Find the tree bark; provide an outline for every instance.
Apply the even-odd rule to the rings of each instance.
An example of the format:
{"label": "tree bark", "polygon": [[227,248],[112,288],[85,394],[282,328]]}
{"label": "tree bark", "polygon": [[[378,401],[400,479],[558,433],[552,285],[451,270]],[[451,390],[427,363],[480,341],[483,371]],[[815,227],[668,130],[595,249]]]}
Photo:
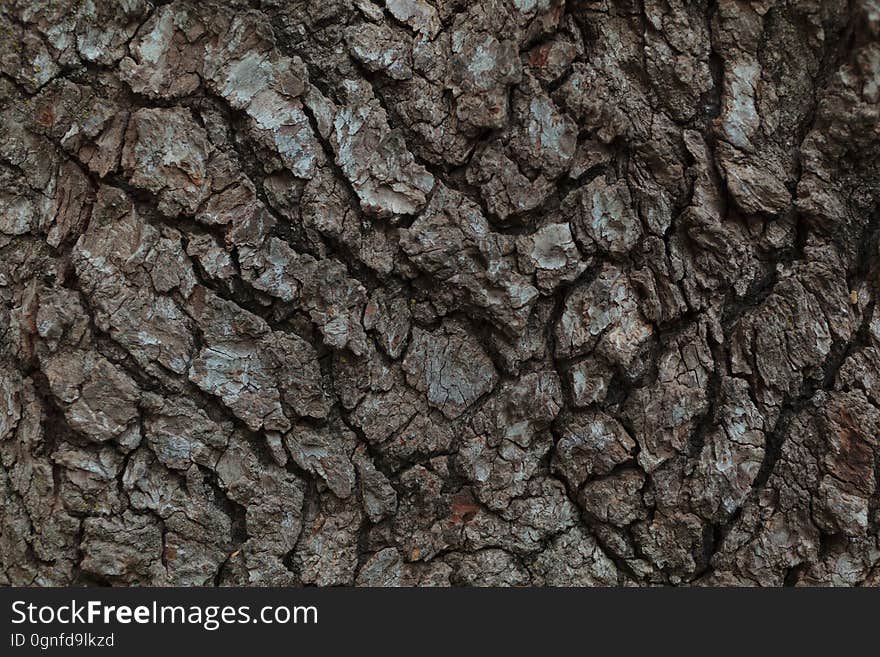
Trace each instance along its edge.
{"label": "tree bark", "polygon": [[601,0],[385,0],[44,2],[9,0],[0,7],[0,579],[3,585],[865,585],[880,585],[880,310],[877,306],[880,164],[880,13],[874,0]]}

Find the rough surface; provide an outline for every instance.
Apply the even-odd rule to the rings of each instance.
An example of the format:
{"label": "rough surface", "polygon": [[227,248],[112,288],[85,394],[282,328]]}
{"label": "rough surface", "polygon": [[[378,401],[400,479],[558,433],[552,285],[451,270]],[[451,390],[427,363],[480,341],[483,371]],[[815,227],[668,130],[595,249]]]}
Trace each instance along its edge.
{"label": "rough surface", "polygon": [[6,0],[0,11],[0,585],[706,585],[879,585],[880,563],[880,5],[874,0],[245,0],[214,1]]}

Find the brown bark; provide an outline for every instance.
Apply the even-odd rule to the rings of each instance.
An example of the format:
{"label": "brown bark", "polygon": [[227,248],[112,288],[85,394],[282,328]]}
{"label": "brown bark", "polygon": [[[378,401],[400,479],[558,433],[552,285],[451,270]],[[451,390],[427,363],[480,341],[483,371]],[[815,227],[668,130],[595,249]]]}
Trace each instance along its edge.
{"label": "brown bark", "polygon": [[874,0],[643,0],[340,0],[191,2],[7,1],[0,15],[0,585],[242,585],[874,585],[880,582],[880,319],[878,270],[880,163],[880,10]]}

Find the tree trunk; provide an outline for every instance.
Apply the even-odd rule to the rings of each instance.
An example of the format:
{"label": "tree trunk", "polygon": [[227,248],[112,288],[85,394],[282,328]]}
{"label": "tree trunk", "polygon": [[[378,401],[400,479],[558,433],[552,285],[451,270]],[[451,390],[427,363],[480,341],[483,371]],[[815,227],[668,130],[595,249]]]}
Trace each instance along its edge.
{"label": "tree trunk", "polygon": [[41,2],[10,0],[0,6],[0,580],[5,585],[863,585],[880,584],[880,324],[878,260],[880,169],[880,16],[873,1],[386,0]]}

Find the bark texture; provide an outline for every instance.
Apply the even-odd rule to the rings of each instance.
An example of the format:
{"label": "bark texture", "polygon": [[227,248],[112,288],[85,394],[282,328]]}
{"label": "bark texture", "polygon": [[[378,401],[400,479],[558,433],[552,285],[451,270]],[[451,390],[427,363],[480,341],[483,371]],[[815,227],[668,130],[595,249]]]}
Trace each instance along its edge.
{"label": "bark texture", "polygon": [[880,7],[876,0],[280,0],[228,1],[5,0],[0,12],[0,584],[225,585],[880,585],[880,319],[878,265],[880,169]]}

